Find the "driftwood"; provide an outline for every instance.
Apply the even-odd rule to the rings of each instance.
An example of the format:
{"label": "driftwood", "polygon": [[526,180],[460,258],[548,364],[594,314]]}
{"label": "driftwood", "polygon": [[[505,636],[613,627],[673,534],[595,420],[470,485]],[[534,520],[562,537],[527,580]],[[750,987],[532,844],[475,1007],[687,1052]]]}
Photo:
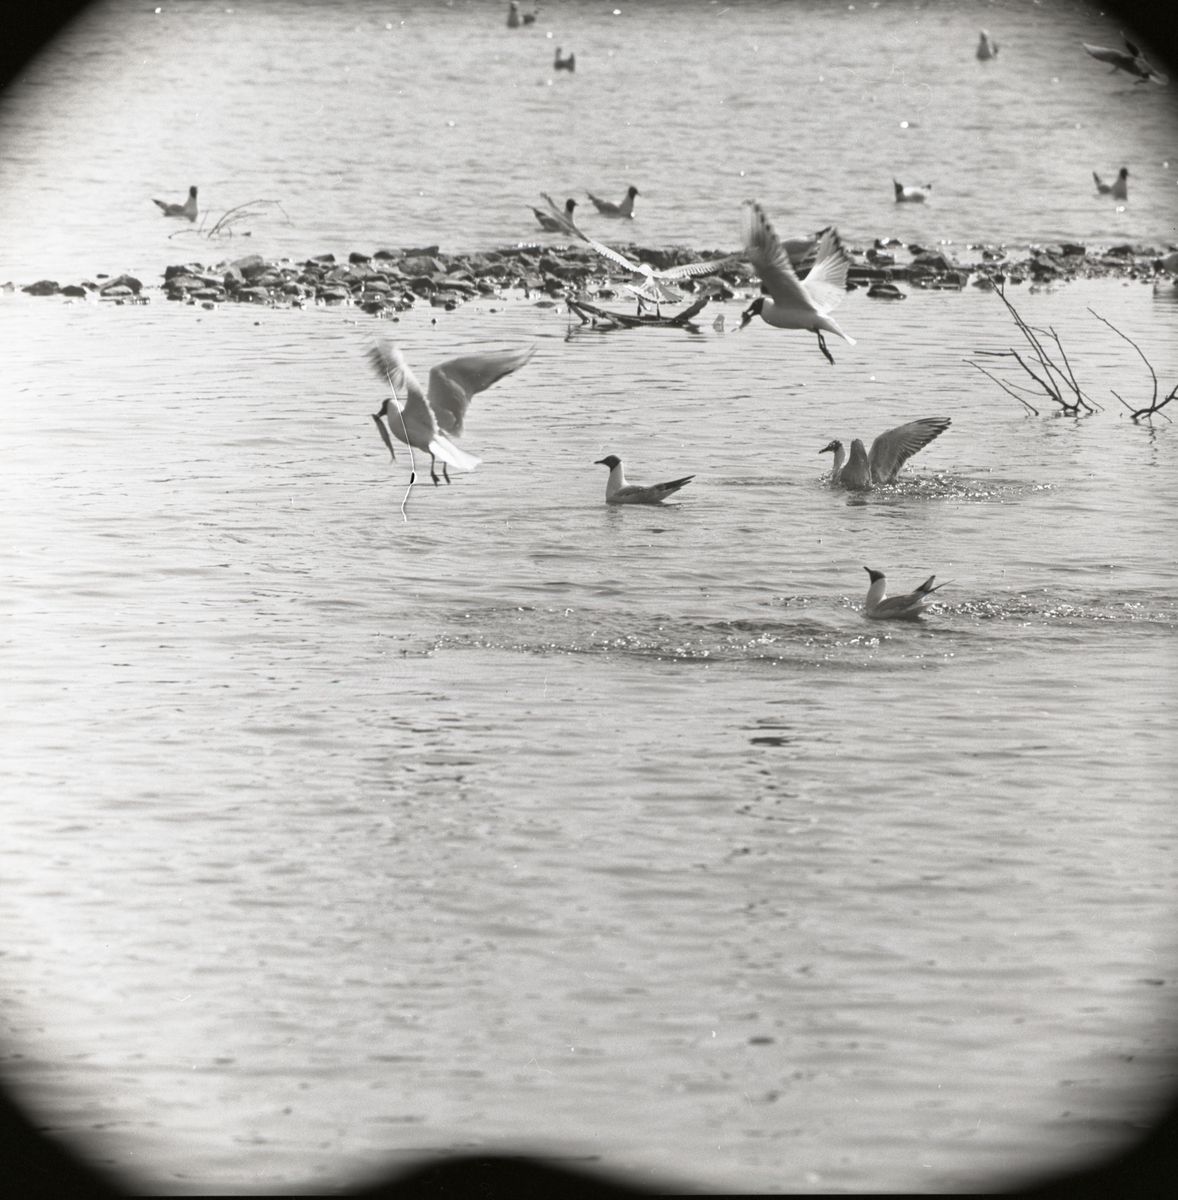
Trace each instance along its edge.
{"label": "driftwood", "polygon": [[581,299],[566,299],[569,311],[579,316],[582,326],[591,325],[595,330],[606,332],[621,328],[656,327],[683,328],[692,333],[700,333],[699,327],[690,320],[701,311],[711,297],[704,295],[686,309],[670,317],[646,314],[630,315],[600,308]]}

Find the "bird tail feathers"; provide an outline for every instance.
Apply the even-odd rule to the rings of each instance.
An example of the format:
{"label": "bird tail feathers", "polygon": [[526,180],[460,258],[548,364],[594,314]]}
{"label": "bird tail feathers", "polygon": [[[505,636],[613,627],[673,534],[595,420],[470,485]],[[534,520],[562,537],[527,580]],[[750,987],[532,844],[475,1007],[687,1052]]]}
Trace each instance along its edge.
{"label": "bird tail feathers", "polygon": [[464,452],[443,435],[439,434],[430,440],[428,447],[430,452],[437,458],[457,469],[468,471],[472,471],[480,464],[481,460]]}

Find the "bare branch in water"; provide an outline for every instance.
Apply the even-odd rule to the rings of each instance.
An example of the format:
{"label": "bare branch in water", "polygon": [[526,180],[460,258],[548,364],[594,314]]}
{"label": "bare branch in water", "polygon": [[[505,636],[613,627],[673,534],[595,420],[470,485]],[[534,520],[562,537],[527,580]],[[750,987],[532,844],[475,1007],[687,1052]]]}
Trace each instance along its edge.
{"label": "bare branch in water", "polygon": [[257,209],[250,211],[251,206],[276,207],[282,214],[287,225],[293,223],[278,200],[257,199],[235,207],[226,211],[210,229],[205,230],[206,213],[202,213],[200,225],[196,228],[179,230],[168,236],[173,237],[186,234],[193,234],[209,239],[215,236],[234,236],[233,226],[246,219],[265,217],[267,212]]}
{"label": "bare branch in water", "polygon": [[[1131,419],[1135,421],[1144,416],[1150,418],[1178,395],[1178,384],[1164,400],[1158,401],[1158,380],[1152,365],[1136,342],[1110,322],[1089,308],[1089,312],[1125,340],[1131,344],[1145,363],[1152,379],[1153,393],[1149,407],[1134,409],[1117,393],[1111,389],[1112,393],[1131,414]],[[1170,420],[1169,416],[1163,413],[1167,420]]]}
{"label": "bare branch in water", "polygon": [[1039,415],[1039,411],[1027,401],[1017,394],[1009,387],[990,372],[971,360],[963,360],[977,369],[990,378],[1011,395],[1028,410],[1035,415]]}

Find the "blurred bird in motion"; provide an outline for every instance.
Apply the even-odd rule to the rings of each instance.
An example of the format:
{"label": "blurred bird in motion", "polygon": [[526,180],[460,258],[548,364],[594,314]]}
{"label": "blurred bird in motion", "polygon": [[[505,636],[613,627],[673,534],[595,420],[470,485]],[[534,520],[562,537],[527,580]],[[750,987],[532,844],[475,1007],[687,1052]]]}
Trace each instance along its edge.
{"label": "blurred bird in motion", "polygon": [[761,206],[756,201],[746,201],[743,210],[743,233],[745,253],[769,295],[758,296],[742,314],[741,330],[758,314],[769,324],[779,328],[809,330],[817,335],[820,350],[833,366],[834,361],[823,336],[823,330],[836,334],[853,346],[854,340],[828,315],[845,297],[847,272],[850,262],[834,228],[829,228],[821,236],[814,265],[803,282],[798,279],[788,254],[779,241]]}
{"label": "blurred bird in motion", "polygon": [[633,218],[634,199],[638,196],[638,189],[632,185],[628,189],[625,198],[618,204],[603,200],[590,193],[586,193],[601,215],[612,218]]}
{"label": "blurred bird in motion", "polygon": [[197,186],[191,186],[186,201],[182,204],[170,203],[156,199],[152,200],[162,211],[165,216],[195,221],[198,214],[197,201]]}
{"label": "blurred bird in motion", "polygon": [[891,597],[886,597],[886,581],[883,573],[864,566],[869,575],[870,582],[866,598],[865,615],[871,619],[891,619],[915,621],[921,617],[924,607],[933,593],[945,584],[933,586],[935,575],[931,576],[912,592],[904,595]]}
{"label": "blurred bird in motion", "polygon": [[869,452],[865,451],[864,444],[859,438],[852,441],[849,457],[845,455],[843,443],[835,438],[818,453],[833,452],[834,460],[830,480],[831,486],[839,486],[852,490],[867,491],[874,487],[893,483],[906,460],[926,446],[950,426],[951,420],[947,418],[923,418],[892,429],[878,436],[873,442]]}
{"label": "blurred bird in motion", "polygon": [[1116,199],[1127,199],[1127,182],[1129,173],[1127,168],[1121,167],[1116,180],[1111,184],[1105,184],[1094,170],[1093,176],[1098,193],[1105,195],[1111,194]]}
{"label": "blurred bird in motion", "polygon": [[645,486],[626,483],[621,460],[615,455],[609,455],[601,460],[596,460],[596,465],[606,465],[610,472],[606,487],[606,504],[635,504],[654,505],[659,504],[693,479],[694,475],[667,482]]}
{"label": "blurred bird in motion", "polygon": [[[555,216],[550,213],[546,213],[530,205],[537,219],[546,232],[569,232],[573,221],[573,213],[577,202],[572,198],[567,198],[563,214],[558,210]],[[555,207],[545,193],[541,193],[551,207]]]}
{"label": "blurred bird in motion", "polygon": [[[453,358],[437,365],[430,370],[428,395],[423,391],[397,346],[379,340],[368,353],[369,360],[380,377],[386,381],[393,393],[372,417],[394,461],[396,456],[389,434],[404,444],[431,454],[430,476],[436,486],[439,481],[435,469],[435,460],[443,461],[443,475],[449,484],[447,464],[466,471],[474,470],[480,460],[459,449],[450,439],[462,435],[465,414],[473,397],[528,362],[537,348],[480,353]],[[399,390],[405,393],[404,404],[398,398]]]}
{"label": "blurred bird in motion", "polygon": [[1118,69],[1136,77],[1136,82],[1140,83],[1150,81],[1163,86],[1168,82],[1167,77],[1154,69],[1143,56],[1139,48],[1127,38],[1123,38],[1128,53],[1112,49],[1082,43],[1084,50],[1095,59],[1112,64],[1114,74]]}
{"label": "blurred bird in motion", "polygon": [[922,186],[910,186],[906,187],[894,178],[895,201],[898,203],[903,202],[922,203],[927,199],[933,185],[929,183]]}

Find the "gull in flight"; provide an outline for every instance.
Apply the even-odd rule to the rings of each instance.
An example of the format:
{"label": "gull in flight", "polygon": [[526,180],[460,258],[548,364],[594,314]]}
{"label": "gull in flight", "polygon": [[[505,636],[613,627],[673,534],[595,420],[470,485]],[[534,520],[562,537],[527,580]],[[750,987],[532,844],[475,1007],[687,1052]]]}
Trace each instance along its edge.
{"label": "gull in flight", "polygon": [[923,203],[927,199],[933,185],[929,183],[922,186],[910,186],[906,187],[894,178],[895,199],[896,203],[905,202]]}
{"label": "gull in flight", "polygon": [[1116,180],[1111,184],[1104,183],[1096,172],[1092,173],[1098,192],[1103,195],[1111,194],[1114,199],[1127,200],[1127,182],[1129,173],[1127,168],[1121,167]]}
{"label": "gull in flight", "polygon": [[[442,460],[445,480],[450,483],[447,464],[466,471],[474,470],[480,460],[459,449],[450,438],[462,435],[465,414],[473,396],[525,365],[537,348],[480,353],[453,358],[435,366],[430,370],[428,395],[423,391],[397,346],[379,341],[369,352],[368,357],[378,375],[387,382],[393,393],[372,416],[382,439],[395,461],[395,454],[389,433],[403,443],[431,454],[430,474],[435,486],[439,482],[435,469],[435,460]],[[405,392],[404,404],[397,398],[399,389]]]}
{"label": "gull in flight", "polygon": [[987,30],[983,29],[980,34],[979,42],[976,51],[976,57],[980,60],[988,60],[996,57],[998,53],[998,45],[990,36]]}
{"label": "gull in flight", "polygon": [[[572,198],[568,198],[564,210],[556,210],[556,216],[544,212],[534,206],[530,206],[537,219],[546,232],[569,232],[569,228],[573,222],[573,213],[577,202]],[[552,209],[556,207],[546,193],[541,193]]]}
{"label": "gull in flight", "polygon": [[849,457],[845,456],[843,443],[835,438],[818,453],[832,452],[835,456],[829,484],[859,491],[869,491],[875,486],[893,483],[904,463],[947,429],[952,422],[947,418],[923,418],[892,429],[880,435],[873,441],[870,452],[865,451],[864,443],[859,439],[852,440]]}
{"label": "gull in flight", "polygon": [[931,576],[912,592],[901,596],[887,597],[885,575],[881,572],[865,567],[869,575],[870,581],[866,599],[865,614],[870,619],[894,619],[915,621],[919,619],[930,596],[944,584],[932,587],[936,575]]}
{"label": "gull in flight", "polygon": [[827,229],[820,237],[815,262],[804,282],[798,279],[787,252],[780,243],[761,206],[756,201],[746,201],[743,210],[743,231],[745,252],[769,295],[758,296],[742,315],[742,330],[758,314],[769,324],[780,328],[809,330],[817,335],[820,349],[830,363],[835,363],[823,337],[823,329],[836,334],[854,346],[855,342],[828,314],[844,299],[847,270],[851,263],[834,228]]}
{"label": "gull in flight", "polygon": [[197,186],[190,186],[187,199],[183,204],[168,203],[157,199],[152,201],[162,210],[164,216],[186,219],[193,222],[198,215],[197,202]]}
{"label": "gull in flight", "polygon": [[637,188],[632,185],[628,189],[626,196],[619,204],[614,204],[596,197],[591,193],[586,193],[602,215],[613,218],[633,218],[634,199],[639,194]]}
{"label": "gull in flight", "polygon": [[694,475],[667,482],[645,486],[626,483],[621,460],[615,455],[609,455],[601,460],[596,460],[596,465],[606,465],[610,472],[606,487],[606,504],[634,504],[655,505],[659,504],[693,479]]}
{"label": "gull in flight", "polygon": [[1154,69],[1143,56],[1138,46],[1124,38],[1127,53],[1112,49],[1081,43],[1088,54],[1097,59],[1112,64],[1114,74],[1118,69],[1137,77],[1136,82],[1140,83],[1150,81],[1163,86],[1168,82],[1167,77]]}

